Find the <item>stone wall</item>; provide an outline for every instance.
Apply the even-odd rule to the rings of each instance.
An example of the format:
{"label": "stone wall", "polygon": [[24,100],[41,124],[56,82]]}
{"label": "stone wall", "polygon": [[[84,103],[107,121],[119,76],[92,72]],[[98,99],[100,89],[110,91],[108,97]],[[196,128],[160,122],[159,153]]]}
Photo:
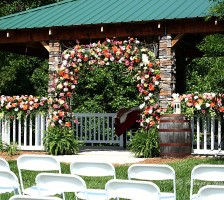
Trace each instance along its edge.
{"label": "stone wall", "polygon": [[166,36],[161,37],[159,41],[159,57],[160,63],[161,77],[161,81],[160,85],[161,89],[160,94],[160,103],[163,108],[167,107],[168,101],[169,103],[172,99],[172,94],[174,93],[175,89],[176,80],[175,79],[175,72],[176,74],[175,67],[175,54],[172,50],[172,39],[170,35],[166,35]]}
{"label": "stone wall", "polygon": [[49,76],[48,91],[48,95],[51,96],[53,95],[53,91],[51,89],[54,84],[54,79],[56,75],[56,69],[58,65],[61,61],[61,46],[60,41],[50,41],[49,44],[50,51],[49,52]]}

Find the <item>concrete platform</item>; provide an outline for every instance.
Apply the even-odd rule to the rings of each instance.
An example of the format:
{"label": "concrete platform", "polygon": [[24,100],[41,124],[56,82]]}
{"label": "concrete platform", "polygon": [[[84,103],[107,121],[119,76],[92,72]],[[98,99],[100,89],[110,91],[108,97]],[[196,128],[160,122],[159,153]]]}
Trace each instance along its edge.
{"label": "concrete platform", "polygon": [[61,162],[70,163],[76,161],[95,161],[99,162],[100,161],[109,162],[115,164],[127,164],[136,163],[145,160],[145,158],[137,158],[129,151],[120,147],[84,147],[80,148],[80,153],[79,153],[76,155],[72,155],[54,156]]}

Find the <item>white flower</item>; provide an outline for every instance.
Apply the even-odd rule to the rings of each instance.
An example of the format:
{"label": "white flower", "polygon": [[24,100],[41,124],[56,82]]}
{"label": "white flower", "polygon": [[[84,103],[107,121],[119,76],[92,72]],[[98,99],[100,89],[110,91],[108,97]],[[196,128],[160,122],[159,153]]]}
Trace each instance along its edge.
{"label": "white flower", "polygon": [[142,54],[142,61],[144,65],[147,65],[149,63],[148,56],[146,54]]}
{"label": "white flower", "polygon": [[62,84],[58,84],[57,87],[58,89],[62,89],[63,87],[63,85]]}
{"label": "white flower", "polygon": [[69,60],[67,59],[71,56],[69,54],[65,54],[64,57],[65,60]]}
{"label": "white flower", "polygon": [[65,103],[65,101],[61,99],[59,102],[60,105],[61,103],[61,105]]}
{"label": "white flower", "polygon": [[141,109],[143,109],[145,106],[145,102],[138,107]]}
{"label": "white flower", "polygon": [[201,110],[201,106],[198,104],[196,104],[195,107],[197,110]]}
{"label": "white flower", "polygon": [[67,60],[63,60],[62,65],[65,66],[67,65]]}
{"label": "white flower", "polygon": [[155,81],[155,85],[159,85],[159,81]]}
{"label": "white flower", "polygon": [[210,105],[209,103],[206,103],[206,106],[207,108],[211,106]]}
{"label": "white flower", "polygon": [[198,99],[198,96],[194,96],[194,99]]}
{"label": "white flower", "polygon": [[140,41],[136,39],[135,42],[137,44],[141,43],[140,42]]}
{"label": "white flower", "polygon": [[148,117],[146,120],[147,125],[148,124],[150,123],[150,119]]}

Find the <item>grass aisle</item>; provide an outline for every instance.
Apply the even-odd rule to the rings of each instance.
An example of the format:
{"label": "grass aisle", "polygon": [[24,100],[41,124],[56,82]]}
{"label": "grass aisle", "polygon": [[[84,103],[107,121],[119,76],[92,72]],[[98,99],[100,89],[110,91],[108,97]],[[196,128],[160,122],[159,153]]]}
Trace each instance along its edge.
{"label": "grass aisle", "polygon": [[[189,198],[190,186],[190,177],[191,171],[193,167],[199,164],[223,164],[224,166],[224,159],[222,158],[189,158],[179,161],[171,162],[165,164],[168,164],[174,168],[176,172],[176,178],[177,196],[177,200],[188,200]],[[101,178],[98,182],[94,181],[89,178],[84,178],[87,184],[87,187],[92,188],[104,188],[104,186],[108,179],[106,178]],[[129,166],[130,165],[123,165],[121,166],[116,166],[116,170],[117,178],[120,179],[127,179],[127,170]],[[26,172],[24,174],[24,178],[26,185],[30,185],[34,184],[36,173]],[[169,190],[172,186],[172,184],[168,181],[164,183],[158,182],[157,183],[162,191]],[[10,166],[12,171],[15,172],[18,177],[18,172],[16,164],[16,161],[9,161]],[[66,164],[62,163],[62,173],[69,173],[69,164]],[[0,194],[0,200],[7,200],[14,194]],[[71,200],[75,198],[73,194],[67,194],[67,200]],[[202,184],[196,184],[197,187],[195,189],[196,192],[198,188],[202,186]],[[220,182],[216,184],[224,184]],[[203,184],[207,184],[206,182]]]}

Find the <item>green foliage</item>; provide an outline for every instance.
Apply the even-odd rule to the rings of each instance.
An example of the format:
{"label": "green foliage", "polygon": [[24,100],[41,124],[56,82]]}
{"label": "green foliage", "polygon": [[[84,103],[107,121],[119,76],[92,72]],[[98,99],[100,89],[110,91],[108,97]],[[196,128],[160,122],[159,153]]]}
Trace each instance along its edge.
{"label": "green foliage", "polygon": [[80,70],[80,76],[76,90],[74,105],[74,110],[77,112],[98,112],[96,113],[105,112],[115,112],[123,107],[133,107],[140,104],[140,100],[138,96],[138,92],[136,86],[136,81],[134,81],[132,74],[124,74],[124,65],[112,65],[114,66],[108,65],[110,66],[99,67],[93,70]]}
{"label": "green foliage", "polygon": [[79,151],[79,145],[77,141],[74,138],[73,132],[70,128],[66,127],[49,127],[43,140],[44,142],[45,149],[49,154],[56,155],[62,155],[77,154]]}
{"label": "green foliage", "polygon": [[4,143],[1,139],[0,142],[0,152],[7,152],[7,155],[13,156],[14,155],[19,155],[20,153],[20,149],[17,143],[11,142],[13,143],[9,144]]}
{"label": "green foliage", "polygon": [[159,156],[159,140],[158,129],[154,126],[147,130],[143,129],[139,129],[135,134],[128,145],[128,148],[129,146],[131,152],[135,154],[136,157],[142,157],[147,158]]}
{"label": "green foliage", "polygon": [[215,35],[210,35],[205,37],[202,43],[198,45],[198,49],[204,53],[204,55],[202,58],[198,58],[194,59],[192,63],[187,67],[187,93],[199,92],[200,93],[209,92],[222,93],[224,92],[223,88],[224,82],[224,64],[223,66],[224,58],[224,35],[220,34],[213,34]]}
{"label": "green foliage", "polygon": [[19,155],[21,150],[18,145],[17,143],[12,142],[12,143],[8,145],[9,144],[5,144],[5,148],[4,151],[8,153],[7,154],[11,156],[15,155]]}
{"label": "green foliage", "polygon": [[209,19],[214,16],[217,16],[219,20],[222,20],[224,16],[224,1],[222,0],[208,0],[215,3],[210,7],[209,11],[210,15],[208,18]]}
{"label": "green foliage", "polygon": [[37,7],[49,4],[56,2],[58,2],[61,0],[32,0],[34,1],[26,0],[2,0],[4,1],[0,1],[0,16],[8,15],[11,14],[26,10]]}
{"label": "green foliage", "polygon": [[27,94],[27,95],[31,94],[37,96],[46,95],[47,93],[48,73],[47,68],[48,70],[47,62],[44,62],[44,59],[34,58],[36,57],[30,57],[8,53],[4,53],[0,52],[0,58],[1,62],[0,73],[1,78],[0,83],[0,94],[9,95],[9,96]]}

